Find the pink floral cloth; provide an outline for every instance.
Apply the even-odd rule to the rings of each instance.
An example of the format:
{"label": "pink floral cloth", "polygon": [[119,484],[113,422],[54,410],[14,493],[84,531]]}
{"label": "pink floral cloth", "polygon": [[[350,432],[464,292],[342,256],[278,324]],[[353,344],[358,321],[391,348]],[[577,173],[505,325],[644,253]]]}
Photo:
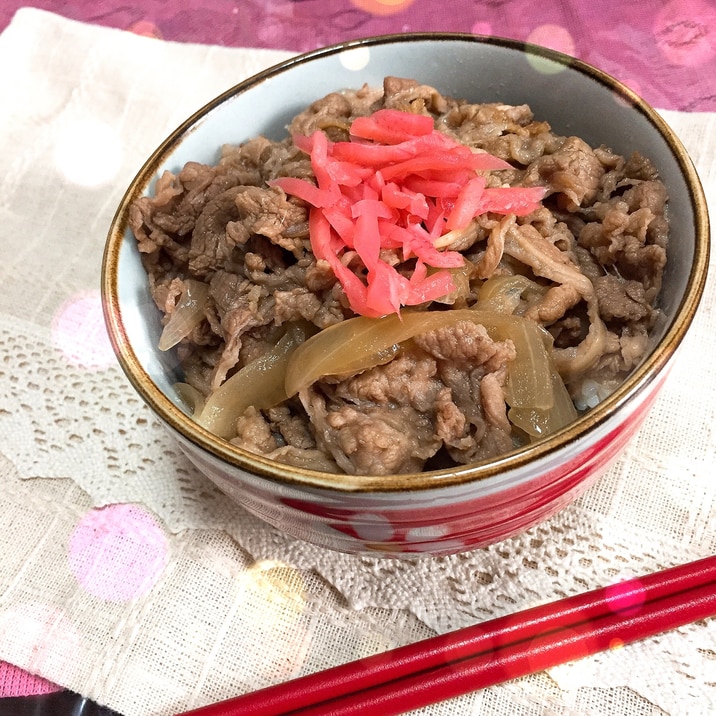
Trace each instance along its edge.
{"label": "pink floral cloth", "polygon": [[452,0],[446,13],[445,3],[428,0],[195,0],[185,3],[148,0],[129,4],[108,0],[38,0],[34,3],[5,0],[0,8],[0,28],[4,27],[18,8],[29,4],[70,18],[174,41],[241,47],[260,47],[302,52],[333,43],[380,34],[422,31],[452,31],[495,35],[551,47],[584,60],[617,77],[658,108],[691,111],[712,111],[716,109],[716,6],[713,0],[642,0],[633,3],[620,0],[564,0],[548,3],[536,3],[531,0]]}
{"label": "pink floral cloth", "polygon": [[[716,112],[716,3],[712,0],[642,0],[633,3],[622,0],[563,0],[557,3],[536,3],[532,0],[458,0],[448,3],[425,0],[195,0],[187,3],[147,0],[131,4],[100,0],[38,0],[34,3],[5,0],[0,7],[0,32],[6,27],[19,7],[30,5],[78,21],[116,28],[162,40],[236,47],[253,47],[299,52],[342,41],[381,34],[421,31],[452,31],[494,35],[544,45],[582,59],[619,78],[657,108],[693,112]],[[73,536],[69,551],[77,558],[77,580],[100,599],[131,598],[151,578],[164,556],[161,534],[146,514],[121,507],[114,511],[92,513],[96,521],[83,523]],[[132,560],[132,546],[125,529],[134,520],[136,529],[154,540],[156,562],[144,564],[145,571],[133,572],[133,580],[116,582],[116,574],[95,574],[86,571],[93,552],[114,551],[117,560]],[[59,689],[51,683],[0,661],[0,697],[48,694]]]}

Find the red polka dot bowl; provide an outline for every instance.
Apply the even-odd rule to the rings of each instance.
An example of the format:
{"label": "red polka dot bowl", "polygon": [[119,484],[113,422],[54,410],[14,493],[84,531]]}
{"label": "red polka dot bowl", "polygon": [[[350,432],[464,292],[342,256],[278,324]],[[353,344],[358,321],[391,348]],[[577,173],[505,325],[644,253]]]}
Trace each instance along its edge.
{"label": "red polka dot bowl", "polygon": [[[230,89],[199,110],[168,137],[148,159],[125,194],[109,232],[103,264],[102,289],[106,323],[118,359],[130,382],[182,447],[189,459],[234,502],[290,535],[333,550],[396,557],[421,553],[441,556],[490,544],[525,530],[562,509],[592,485],[617,458],[643,423],[663,384],[700,301],[708,266],[709,228],[705,198],[697,174],[680,141],[656,111],[617,80],[589,66],[551,50],[495,38],[431,33],[372,38],[321,49],[283,62]],[[286,466],[238,448],[201,428],[186,411],[173,386],[181,376],[175,356],[159,351],[160,318],[149,292],[135,241],[128,230],[128,207],[135,197],[151,190],[153,182],[164,169],[177,170],[188,161],[213,162],[222,143],[238,143],[259,134],[281,138],[290,119],[314,100],[340,88],[380,85],[387,74],[415,78],[447,94],[476,102],[499,101],[510,104],[529,104],[538,118],[548,121],[557,133],[579,135],[593,146],[604,144],[625,155],[638,150],[653,160],[668,188],[672,238],[660,304],[665,318],[646,357],[614,393],[559,432],[490,461],[437,471],[372,477],[321,473]]]}

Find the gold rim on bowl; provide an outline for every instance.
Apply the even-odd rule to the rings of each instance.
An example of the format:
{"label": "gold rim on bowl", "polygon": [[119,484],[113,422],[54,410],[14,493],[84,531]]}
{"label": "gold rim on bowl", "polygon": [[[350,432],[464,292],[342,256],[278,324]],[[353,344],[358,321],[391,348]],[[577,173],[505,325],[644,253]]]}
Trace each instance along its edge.
{"label": "gold rim on bowl", "polygon": [[[295,56],[256,74],[216,97],[182,123],[149,157],[129,186],[116,212],[109,230],[102,265],[101,290],[104,315],[113,347],[121,367],[132,385],[163,422],[185,438],[226,463],[263,477],[288,484],[347,492],[417,491],[487,479],[547,456],[597,428],[616,410],[630,401],[659,375],[682,341],[692,322],[704,290],[709,258],[709,222],[706,200],[698,175],[686,150],[671,128],[651,106],[616,78],[582,61],[550,49],[502,38],[456,33],[410,33],[399,35],[385,35],[340,43]],[[143,367],[128,339],[118,295],[119,254],[126,237],[128,207],[134,198],[144,193],[163,158],[190,132],[197,121],[226,101],[297,65],[355,48],[398,43],[452,40],[497,45],[547,59],[575,70],[606,87],[642,114],[663,138],[685,178],[694,218],[695,238],[694,256],[683,297],[664,336],[645,359],[610,396],[569,425],[549,437],[487,461],[440,470],[408,474],[372,476],[324,473],[284,465],[233,445],[201,427],[164,395]]]}

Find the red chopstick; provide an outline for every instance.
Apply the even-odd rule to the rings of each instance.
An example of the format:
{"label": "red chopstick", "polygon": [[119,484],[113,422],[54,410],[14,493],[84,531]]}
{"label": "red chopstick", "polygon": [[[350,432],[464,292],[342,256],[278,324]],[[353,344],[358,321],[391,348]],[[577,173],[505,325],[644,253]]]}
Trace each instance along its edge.
{"label": "red chopstick", "polygon": [[650,635],[716,614],[716,583],[692,589],[686,602],[682,594],[655,600],[653,609],[625,619],[617,614],[602,617],[592,622],[584,629],[561,629],[528,641],[511,644],[495,653],[484,652],[474,657],[365,690],[290,712],[302,716],[392,716],[542,670],[611,648],[617,648]]}
{"label": "red chopstick", "polygon": [[182,716],[273,716],[292,714],[299,716],[346,716],[353,714],[384,716],[401,713],[641,639],[701,619],[716,615],[716,557],[712,556],[637,579],[633,579],[487,622],[289,681],[216,704],[186,712]]}

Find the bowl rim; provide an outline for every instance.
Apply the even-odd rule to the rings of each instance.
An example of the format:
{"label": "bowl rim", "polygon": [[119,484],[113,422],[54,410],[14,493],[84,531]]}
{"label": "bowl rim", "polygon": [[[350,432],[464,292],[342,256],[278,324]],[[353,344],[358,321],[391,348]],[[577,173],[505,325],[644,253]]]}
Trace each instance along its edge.
{"label": "bowl rim", "polygon": [[[209,455],[244,471],[282,484],[333,491],[366,493],[422,491],[489,480],[547,457],[564,447],[593,432],[605,423],[615,410],[630,402],[659,376],[682,341],[693,320],[704,291],[710,254],[709,216],[703,186],[689,155],[679,138],[655,109],[618,79],[584,61],[545,47],[502,37],[456,32],[412,32],[400,34],[378,35],[337,43],[296,55],[272,65],[225,90],[194,112],[163,140],[143,164],[127,188],[110,224],[101,265],[101,296],[104,319],[112,346],[121,368],[134,388],[164,424]],[[566,427],[544,439],[489,460],[427,472],[373,476],[327,473],[288,466],[230,444],[199,425],[164,395],[142,366],[130,343],[122,318],[117,285],[120,251],[126,235],[128,206],[135,197],[144,193],[162,160],[202,118],[228,100],[293,67],[356,48],[411,42],[451,42],[455,41],[494,45],[539,56],[570,68],[605,86],[644,116],[663,138],[685,178],[694,218],[695,252],[686,287],[671,324],[663,338],[647,357],[610,396]]]}

